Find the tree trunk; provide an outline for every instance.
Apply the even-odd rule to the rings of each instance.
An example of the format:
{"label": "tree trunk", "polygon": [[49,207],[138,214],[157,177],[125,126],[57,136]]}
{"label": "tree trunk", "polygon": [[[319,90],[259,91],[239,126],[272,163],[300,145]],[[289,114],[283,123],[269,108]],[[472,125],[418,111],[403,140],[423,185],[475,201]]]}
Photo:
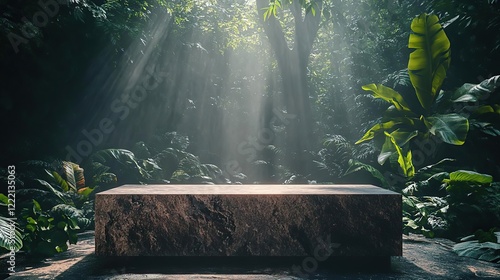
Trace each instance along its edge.
{"label": "tree trunk", "polygon": [[287,137],[286,142],[288,159],[291,168],[294,172],[303,173],[308,173],[311,161],[303,151],[309,151],[315,141],[313,137],[313,128],[314,122],[312,117],[308,86],[307,67],[313,44],[319,28],[322,1],[316,1],[316,12],[314,16],[311,12],[306,13],[298,0],[293,1],[290,5],[290,9],[294,17],[295,25],[295,30],[293,47],[289,48],[282,28],[278,20],[273,16],[265,20],[264,15],[265,10],[269,5],[269,0],[257,0],[257,9],[265,31],[276,58],[280,72],[282,81],[282,89],[288,114],[292,114],[296,116],[286,127]]}

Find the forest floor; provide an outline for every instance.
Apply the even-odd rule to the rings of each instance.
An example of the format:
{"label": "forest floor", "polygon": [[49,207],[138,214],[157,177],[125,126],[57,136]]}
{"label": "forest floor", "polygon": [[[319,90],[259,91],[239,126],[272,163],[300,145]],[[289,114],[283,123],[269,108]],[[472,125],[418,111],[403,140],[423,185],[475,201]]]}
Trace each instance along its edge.
{"label": "forest floor", "polygon": [[1,271],[0,278],[15,279],[146,279],[184,279],[188,280],[201,279],[254,279],[258,280],[283,279],[500,279],[500,265],[458,256],[451,249],[454,243],[450,240],[437,238],[429,239],[419,235],[403,236],[403,257],[392,257],[390,267],[384,271],[376,270],[364,270],[354,264],[349,267],[354,268],[340,271],[336,269],[324,268],[326,262],[320,262],[317,270],[305,276],[305,270],[301,270],[302,275],[294,272],[293,266],[300,266],[302,260],[298,260],[275,263],[270,262],[250,263],[222,263],[217,264],[213,262],[175,263],[170,259],[149,257],[145,258],[118,259],[98,257],[94,255],[94,232],[89,231],[80,235],[78,244],[71,246],[69,250],[54,257],[36,261],[24,259],[22,254],[16,255],[15,273],[8,277],[5,255],[2,259],[0,267]]}

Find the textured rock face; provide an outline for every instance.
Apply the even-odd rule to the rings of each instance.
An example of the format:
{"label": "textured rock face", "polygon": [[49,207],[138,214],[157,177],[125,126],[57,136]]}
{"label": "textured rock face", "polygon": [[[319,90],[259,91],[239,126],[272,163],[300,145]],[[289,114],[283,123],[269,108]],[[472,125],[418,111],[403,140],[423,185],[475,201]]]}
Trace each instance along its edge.
{"label": "textured rock face", "polygon": [[96,195],[95,206],[95,232],[96,254],[104,256],[314,256],[391,256],[402,255],[401,198],[399,194],[367,185],[161,185],[125,185]]}

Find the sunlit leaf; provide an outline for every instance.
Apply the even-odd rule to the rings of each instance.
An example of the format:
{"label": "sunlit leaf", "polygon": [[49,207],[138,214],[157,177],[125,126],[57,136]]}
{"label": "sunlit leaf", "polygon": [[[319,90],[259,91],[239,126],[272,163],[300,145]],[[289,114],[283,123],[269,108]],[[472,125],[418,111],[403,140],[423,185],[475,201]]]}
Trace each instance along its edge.
{"label": "sunlit leaf", "polygon": [[362,86],[362,89],[368,91],[372,91],[375,98],[379,98],[387,101],[394,105],[397,110],[411,111],[408,104],[400,94],[394,90],[381,84],[370,84]]}
{"label": "sunlit leaf", "polygon": [[63,191],[68,191],[70,188],[68,182],[65,180],[55,171],[49,172],[51,171],[46,170],[47,173],[49,174],[56,184],[60,186]]}
{"label": "sunlit leaf", "polygon": [[78,189],[77,193],[85,197],[88,197],[94,190],[94,188],[86,187]]}
{"label": "sunlit leaf", "polygon": [[427,110],[431,107],[439,91],[446,76],[446,72],[449,67],[451,58],[450,51],[450,43],[436,15],[431,15],[423,14],[413,20],[411,24],[412,34],[410,34],[408,47],[415,50],[411,53],[408,65],[410,79],[416,91],[416,94],[422,107]]}
{"label": "sunlit leaf", "polygon": [[2,206],[7,206],[8,204],[8,197],[1,193],[0,194],[0,202]]}
{"label": "sunlit leaf", "polygon": [[410,119],[397,119],[389,121],[382,123],[376,124],[365,133],[362,138],[358,140],[355,144],[357,144],[370,140],[374,138],[376,134],[381,133],[388,130],[396,127],[397,125],[405,123],[410,123],[414,122]]}
{"label": "sunlit leaf", "polygon": [[407,177],[411,177],[415,174],[415,170],[414,166],[412,162],[412,154],[410,149],[407,150],[409,151],[403,151],[403,150],[397,143],[396,139],[390,134],[386,132],[383,133],[389,138],[389,139],[395,150],[398,155],[398,160],[397,160],[399,165],[403,171],[403,174]]}
{"label": "sunlit leaf", "polygon": [[495,111],[492,106],[488,105],[484,105],[480,107],[475,110],[474,113],[479,114],[494,113]]}
{"label": "sunlit leaf", "polygon": [[453,182],[465,182],[473,184],[491,184],[493,180],[492,176],[487,174],[483,174],[472,171],[466,170],[457,170],[459,171],[451,172],[450,175],[450,181]]}
{"label": "sunlit leaf", "polygon": [[[382,149],[378,157],[378,163],[383,165],[388,158],[397,151],[396,146],[402,147],[406,145],[409,141],[418,135],[418,131],[413,131],[409,132],[405,131],[400,131],[399,129],[390,133],[391,137],[386,137],[385,143],[383,144]],[[392,140],[394,140],[396,144],[394,145]]]}

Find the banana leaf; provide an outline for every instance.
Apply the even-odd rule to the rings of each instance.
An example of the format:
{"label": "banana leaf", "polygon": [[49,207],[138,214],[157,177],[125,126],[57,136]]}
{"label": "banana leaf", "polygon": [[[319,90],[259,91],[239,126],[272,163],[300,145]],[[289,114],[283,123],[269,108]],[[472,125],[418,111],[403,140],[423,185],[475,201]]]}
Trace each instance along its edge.
{"label": "banana leaf", "polygon": [[434,102],[438,93],[446,76],[446,72],[449,67],[451,58],[450,51],[450,42],[445,33],[436,15],[431,15],[423,14],[413,20],[411,24],[412,34],[410,34],[408,47],[415,50],[410,54],[410,58],[408,64],[408,68],[411,82],[415,89],[417,97],[421,105],[425,110],[429,110],[431,106]]}
{"label": "banana leaf", "polygon": [[426,118],[424,122],[428,127],[430,133],[438,136],[445,142],[449,144],[458,145],[464,145],[468,132],[469,128],[469,123],[468,119],[460,115],[456,114],[452,114],[440,115],[437,114],[430,117]]}
{"label": "banana leaf", "polygon": [[[418,135],[418,131],[412,131],[410,132],[398,130],[394,131],[390,133],[391,137],[386,137],[386,140],[378,157],[378,163],[383,165],[388,158],[393,154],[397,152],[396,146],[401,147],[406,146],[409,141]],[[393,144],[392,139],[395,141],[396,145]]]}
{"label": "banana leaf", "polygon": [[388,130],[393,131],[397,129],[400,126],[414,127],[416,122],[412,119],[407,117],[398,117],[388,121],[376,124],[365,133],[362,138],[358,140],[358,141],[354,143],[357,144],[373,139],[376,135],[376,134],[381,133]]}
{"label": "banana leaf", "polygon": [[[398,155],[398,163],[406,177],[411,177],[415,174],[415,170],[414,166],[412,162],[412,154],[410,149],[407,149],[407,151],[398,145],[398,144],[394,136],[386,132],[383,133],[386,135],[386,143],[384,143],[384,146],[388,145],[386,146],[392,145]],[[385,148],[388,149],[390,148]]]}

